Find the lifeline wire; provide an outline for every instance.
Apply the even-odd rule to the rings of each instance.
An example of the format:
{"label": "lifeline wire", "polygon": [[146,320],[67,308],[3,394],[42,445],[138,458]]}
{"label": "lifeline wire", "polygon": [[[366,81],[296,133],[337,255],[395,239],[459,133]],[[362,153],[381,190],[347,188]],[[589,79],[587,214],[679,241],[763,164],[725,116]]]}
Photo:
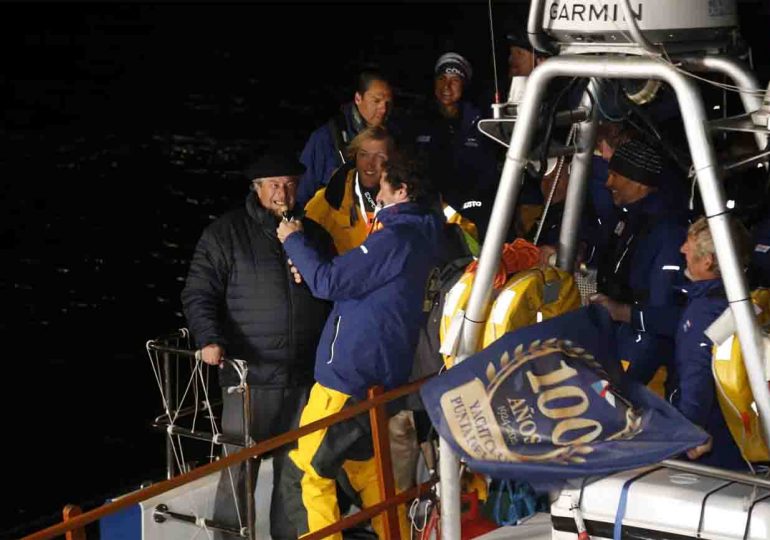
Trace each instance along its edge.
{"label": "lifeline wire", "polygon": [[146,348],[157,384],[160,392],[163,405],[167,417],[169,421],[169,425],[167,427],[167,433],[171,441],[171,447],[173,451],[177,466],[181,471],[182,469],[179,452],[178,452],[171,430],[174,420],[171,416],[167,398],[163,389],[162,381],[160,373],[160,362],[157,351],[154,356],[150,348],[150,343],[153,343],[153,340],[148,340],[146,344]]}
{"label": "lifeline wire", "polygon": [[492,7],[492,0],[488,0],[488,4],[489,20],[490,28],[492,60],[493,64],[494,83],[495,91],[495,103],[499,103],[500,101],[497,67],[496,61],[495,48],[495,43],[493,22]]}
{"label": "lifeline wire", "polygon": [[[543,214],[540,220],[533,242],[536,246],[537,244],[544,225],[546,216],[550,207],[553,196],[558,185],[561,172],[565,159],[563,155],[558,158],[557,166],[555,172],[555,179],[553,183],[544,207]],[[566,140],[566,144],[568,147],[571,143],[576,130],[576,124],[572,124]]]}

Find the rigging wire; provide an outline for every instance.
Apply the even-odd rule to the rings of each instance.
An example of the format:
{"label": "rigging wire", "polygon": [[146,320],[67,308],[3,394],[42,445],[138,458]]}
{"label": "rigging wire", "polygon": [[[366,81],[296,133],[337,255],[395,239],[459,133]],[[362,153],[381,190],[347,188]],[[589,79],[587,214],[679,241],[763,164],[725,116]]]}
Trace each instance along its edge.
{"label": "rigging wire", "polygon": [[[537,246],[550,207],[557,187],[560,181],[561,173],[565,160],[565,156],[561,156],[557,158],[557,166],[554,172],[554,180],[544,206],[542,215],[539,221],[537,230],[532,243]],[[572,124],[566,140],[566,147],[572,144],[576,144],[576,139],[573,141],[577,128],[577,124]]]}
{"label": "rigging wire", "polygon": [[495,49],[495,43],[493,19],[492,8],[492,0],[488,0],[488,8],[490,29],[491,47],[491,52],[493,67],[495,98],[495,103],[500,104],[500,97],[499,88],[497,67]]}
{"label": "rigging wire", "polygon": [[750,89],[744,89],[738,86],[719,82],[698,75],[683,68],[672,60],[666,52],[666,58],[657,58],[657,60],[672,67],[677,71],[685,75],[724,90],[739,94],[745,94],[757,97],[764,97],[765,91],[761,89],[752,90]]}
{"label": "rigging wire", "polygon": [[[765,97],[765,91],[761,89],[754,90],[744,89],[738,86],[719,82],[700,76],[677,65],[670,57],[666,49],[664,44],[659,42],[652,44],[661,49],[661,56],[657,56],[646,52],[641,56],[646,56],[668,65],[677,71],[682,74],[719,88],[736,93],[751,95],[757,97]],[[636,43],[624,25],[621,25],[619,20],[612,21],[619,33],[630,43]],[[601,7],[599,0],[589,0],[590,4],[596,7]],[[754,59],[750,57],[750,63]]]}

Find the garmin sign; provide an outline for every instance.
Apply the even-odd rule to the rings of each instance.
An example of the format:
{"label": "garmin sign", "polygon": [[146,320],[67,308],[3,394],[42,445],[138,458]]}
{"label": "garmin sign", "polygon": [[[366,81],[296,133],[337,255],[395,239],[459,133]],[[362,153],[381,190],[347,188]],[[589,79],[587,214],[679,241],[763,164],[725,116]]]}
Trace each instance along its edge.
{"label": "garmin sign", "polygon": [[[653,43],[686,43],[723,41],[730,31],[737,26],[737,13],[735,0],[631,0],[629,6],[639,30]],[[594,48],[601,43],[618,45],[631,42],[629,30],[621,0],[546,0],[543,11],[543,30],[559,43],[592,44]]]}
{"label": "garmin sign", "polygon": [[[618,3],[589,2],[562,3],[554,2],[550,5],[549,12],[551,20],[581,21],[579,22],[602,21],[625,21],[622,9]],[[635,19],[641,22],[643,11],[643,3],[638,3],[636,10],[632,9]]]}

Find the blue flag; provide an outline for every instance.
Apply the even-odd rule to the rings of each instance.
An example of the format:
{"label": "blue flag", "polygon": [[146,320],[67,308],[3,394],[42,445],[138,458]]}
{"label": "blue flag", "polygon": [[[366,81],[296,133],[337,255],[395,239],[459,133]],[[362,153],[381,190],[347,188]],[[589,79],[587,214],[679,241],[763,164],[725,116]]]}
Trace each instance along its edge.
{"label": "blue flag", "polygon": [[609,473],[659,462],[705,442],[708,434],[692,424],[671,405],[638,383],[626,380],[622,375],[614,341],[613,323],[605,309],[599,306],[589,306],[550,320],[506,334],[487,348],[426,383],[420,392],[433,424],[439,433],[474,471],[488,474],[496,478],[512,478],[540,483],[561,481],[566,478]]}

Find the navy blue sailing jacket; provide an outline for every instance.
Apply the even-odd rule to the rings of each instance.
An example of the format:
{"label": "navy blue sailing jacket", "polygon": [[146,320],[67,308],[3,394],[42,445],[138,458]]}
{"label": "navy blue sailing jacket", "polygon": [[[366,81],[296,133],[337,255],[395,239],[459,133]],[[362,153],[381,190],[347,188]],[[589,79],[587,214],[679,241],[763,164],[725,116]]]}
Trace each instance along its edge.
{"label": "navy blue sailing jacket", "polygon": [[477,124],[481,117],[479,109],[470,103],[461,101],[459,119],[451,120],[442,116],[435,105],[430,108],[426,115],[416,121],[410,136],[418,152],[427,162],[430,178],[436,191],[442,195],[444,201],[462,215],[476,224],[482,239],[486,231],[499,177],[495,143],[478,131]]}
{"label": "navy blue sailing jacket", "polygon": [[630,362],[629,375],[644,383],[648,382],[660,365],[669,363],[673,356],[673,338],[681,312],[677,299],[677,286],[683,284],[685,263],[679,249],[686,238],[686,227],[683,214],[675,212],[667,200],[658,193],[652,193],[643,199],[621,210],[622,221],[611,234],[611,240],[598,276],[598,289],[615,300],[632,304],[631,324],[621,323],[616,324],[619,354],[621,358]]}
{"label": "navy blue sailing jacket", "polygon": [[676,375],[676,384],[670,400],[682,414],[693,423],[701,427],[713,437],[713,447],[711,451],[700,458],[698,462],[707,465],[738,469],[747,467],[729,431],[717,399],[714,378],[711,367],[713,342],[703,333],[710,324],[719,317],[728,306],[721,279],[690,282],[684,289],[688,299],[688,303],[682,314],[676,333],[674,366]]}
{"label": "navy blue sailing jacket", "polygon": [[749,267],[750,285],[753,287],[770,287],[770,216],[753,227],[752,236],[753,245]]}
{"label": "navy blue sailing jacket", "polygon": [[426,211],[415,203],[402,203],[384,209],[376,216],[383,228],[371,234],[361,246],[330,260],[319,254],[303,233],[289,235],[284,244],[285,251],[297,267],[315,296],[336,302],[322,334],[316,356],[315,379],[324,386],[363,399],[369,386],[382,385],[388,389],[404,384],[409,379],[420,326],[424,319],[422,307],[427,279],[432,268],[437,264],[442,222],[441,216]]}
{"label": "navy blue sailing jacket", "polygon": [[[338,150],[335,141],[338,136],[345,147],[363,127],[363,123],[360,117],[356,118],[353,112],[355,106],[352,102],[342,106],[339,113],[333,118],[312,132],[301,153],[300,160],[306,167],[306,171],[300,180],[297,193],[297,205],[303,207],[310,200],[317,190],[327,184],[333,172],[345,162],[339,150],[344,152],[345,148]],[[333,128],[339,132],[333,133]]]}

